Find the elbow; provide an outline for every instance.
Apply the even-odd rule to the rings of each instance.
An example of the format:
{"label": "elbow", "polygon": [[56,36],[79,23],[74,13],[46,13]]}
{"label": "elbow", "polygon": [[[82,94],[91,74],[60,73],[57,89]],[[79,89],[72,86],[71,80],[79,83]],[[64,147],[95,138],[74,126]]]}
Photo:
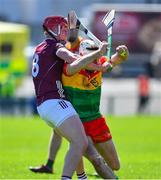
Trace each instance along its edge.
{"label": "elbow", "polygon": [[71,64],[68,64],[66,71],[67,75],[70,76],[74,75],[74,74],[79,72],[82,68],[81,64],[79,64],[76,62],[75,62]]}

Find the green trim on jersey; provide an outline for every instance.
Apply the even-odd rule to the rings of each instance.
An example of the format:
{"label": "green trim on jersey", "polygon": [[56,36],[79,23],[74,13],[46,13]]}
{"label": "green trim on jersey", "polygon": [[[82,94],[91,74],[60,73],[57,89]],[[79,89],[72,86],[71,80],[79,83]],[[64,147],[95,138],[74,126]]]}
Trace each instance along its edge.
{"label": "green trim on jersey", "polygon": [[101,91],[101,86],[100,86],[93,90],[84,90],[76,88],[69,87],[65,86],[67,87],[64,87],[66,93],[69,100],[73,105],[75,109],[79,115],[82,121],[83,122],[84,122],[96,119],[102,116],[99,110],[100,101]]}
{"label": "green trim on jersey", "polygon": [[80,72],[75,74],[71,76],[67,76],[66,74],[63,74],[62,77],[63,86],[69,100],[72,104],[76,110],[80,117],[82,122],[84,122],[96,119],[102,116],[101,115],[99,108],[100,104],[101,91],[102,77],[102,73],[97,71],[91,72],[90,72],[86,70],[81,70]]}

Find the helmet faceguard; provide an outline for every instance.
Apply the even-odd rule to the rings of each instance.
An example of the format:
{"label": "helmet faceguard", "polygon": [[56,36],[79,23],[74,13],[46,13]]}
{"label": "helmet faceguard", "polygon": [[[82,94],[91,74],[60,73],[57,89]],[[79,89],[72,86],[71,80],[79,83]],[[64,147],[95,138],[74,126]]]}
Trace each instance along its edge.
{"label": "helmet faceguard", "polygon": [[50,16],[48,17],[44,20],[43,27],[45,31],[47,31],[48,34],[57,40],[64,40],[64,36],[67,36],[67,31],[68,27],[66,18],[62,16]]}

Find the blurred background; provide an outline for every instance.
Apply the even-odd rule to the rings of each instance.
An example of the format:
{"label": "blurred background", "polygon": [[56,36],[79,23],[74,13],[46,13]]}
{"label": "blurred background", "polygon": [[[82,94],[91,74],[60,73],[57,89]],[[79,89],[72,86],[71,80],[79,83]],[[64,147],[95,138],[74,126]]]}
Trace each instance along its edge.
{"label": "blurred background", "polygon": [[106,28],[101,21],[105,14],[112,9],[116,10],[115,22],[113,28],[113,54],[117,45],[124,44],[128,46],[130,53],[128,61],[115,68],[110,74],[105,74],[103,79],[102,98],[101,109],[104,114],[125,115],[146,114],[157,115],[161,115],[161,0],[135,0],[135,4],[130,0],[79,0],[0,0],[0,115],[7,115],[5,114],[17,115],[21,114],[26,115],[31,115],[36,113],[34,92],[31,75],[31,71],[32,57],[35,46],[42,41],[43,37],[42,28],[42,23],[45,17],[51,15],[61,15],[66,16],[69,11],[74,9],[81,20],[100,40],[107,40],[107,32]]}

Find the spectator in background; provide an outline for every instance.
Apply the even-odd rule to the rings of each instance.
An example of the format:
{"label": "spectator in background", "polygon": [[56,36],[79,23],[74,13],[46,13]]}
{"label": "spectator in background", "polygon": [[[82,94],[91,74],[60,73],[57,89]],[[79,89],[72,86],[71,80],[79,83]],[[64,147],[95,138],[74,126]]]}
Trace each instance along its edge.
{"label": "spectator in background", "polygon": [[138,113],[145,113],[146,111],[149,100],[149,77],[147,75],[143,74],[141,75],[139,75],[138,78],[138,84],[139,98]]}

